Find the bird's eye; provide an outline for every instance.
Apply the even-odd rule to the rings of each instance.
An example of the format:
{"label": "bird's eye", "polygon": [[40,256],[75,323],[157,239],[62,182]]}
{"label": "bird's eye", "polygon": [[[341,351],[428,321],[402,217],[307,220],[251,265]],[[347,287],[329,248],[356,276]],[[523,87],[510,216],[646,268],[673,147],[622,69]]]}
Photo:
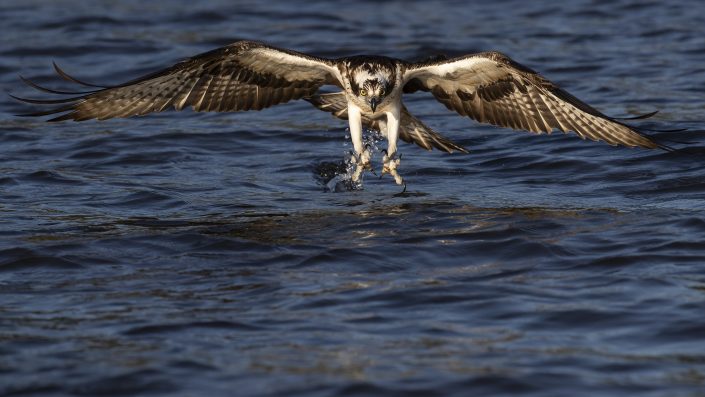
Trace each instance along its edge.
{"label": "bird's eye", "polygon": [[363,89],[360,90],[360,95],[363,96],[367,96],[367,90]]}
{"label": "bird's eye", "polygon": [[382,88],[379,92],[380,97],[381,96],[384,96],[385,94],[385,90],[383,89]]}

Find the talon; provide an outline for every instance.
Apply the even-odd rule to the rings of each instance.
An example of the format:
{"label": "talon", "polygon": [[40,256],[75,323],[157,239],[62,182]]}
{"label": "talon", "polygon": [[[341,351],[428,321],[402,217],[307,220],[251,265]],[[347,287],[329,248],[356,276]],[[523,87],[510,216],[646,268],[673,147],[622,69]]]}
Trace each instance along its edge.
{"label": "talon", "polygon": [[351,180],[354,182],[358,182],[362,173],[363,169],[359,166],[358,166],[352,176],[351,175]]}
{"label": "talon", "polygon": [[390,173],[394,178],[397,185],[401,185],[404,184],[403,178],[394,170],[394,172],[390,172]]}
{"label": "talon", "polygon": [[398,174],[397,168],[400,163],[400,156],[397,158],[394,153],[392,156],[388,156],[386,153],[383,158],[383,162],[382,175],[388,173],[394,177],[395,181],[398,185],[403,185],[403,178]]}
{"label": "talon", "polygon": [[407,186],[405,182],[403,185],[403,190],[399,193],[393,194],[393,197],[403,197],[407,189]]}
{"label": "talon", "polygon": [[353,182],[358,182],[364,170],[372,170],[370,162],[370,151],[368,150],[369,144],[363,152],[358,154],[356,153],[352,154],[351,163],[356,165],[356,168],[351,178]]}

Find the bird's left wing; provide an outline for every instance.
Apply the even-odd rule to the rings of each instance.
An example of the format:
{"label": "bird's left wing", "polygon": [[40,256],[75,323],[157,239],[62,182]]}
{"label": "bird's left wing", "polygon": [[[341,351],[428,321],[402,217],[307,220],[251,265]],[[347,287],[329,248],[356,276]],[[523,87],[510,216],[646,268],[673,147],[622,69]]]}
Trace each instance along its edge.
{"label": "bird's left wing", "polygon": [[[259,110],[267,107],[312,95],[323,85],[341,86],[340,73],[333,61],[250,41],[239,41],[227,46],[189,58],[168,68],[123,84],[80,93],[71,93],[48,89],[24,79],[22,80],[39,90],[56,94],[67,94],[73,97],[55,100],[15,98],[30,103],[46,105],[55,104],[61,105],[45,111],[27,114],[27,116],[60,115],[48,121],[102,119],[142,115],[153,112],[159,112],[172,107],[178,110],[191,105],[195,111],[228,111]],[[57,73],[68,80],[96,88],[68,75],[55,65]]]}
{"label": "bird's left wing", "polygon": [[429,91],[449,109],[480,122],[538,133],[549,133],[556,128],[564,132],[573,131],[581,137],[616,145],[649,148],[665,148],[633,128],[607,116],[568,93],[532,70],[497,52],[485,52],[457,58],[407,64],[403,77],[404,92],[413,92],[419,90]]}

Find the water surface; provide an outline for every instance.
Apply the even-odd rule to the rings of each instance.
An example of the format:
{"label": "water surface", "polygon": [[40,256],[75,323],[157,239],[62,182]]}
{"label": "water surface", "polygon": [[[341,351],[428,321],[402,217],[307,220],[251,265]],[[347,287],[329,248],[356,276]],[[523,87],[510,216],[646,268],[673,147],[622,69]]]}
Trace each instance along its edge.
{"label": "water surface", "polygon": [[[410,186],[403,197],[391,180],[366,176],[364,191],[326,192],[319,172],[351,150],[344,123],[299,102],[258,112],[231,114],[164,113],[141,118],[95,122],[51,124],[12,116],[28,109],[4,96],[0,103],[0,395],[95,396],[99,395],[416,396],[516,395],[541,396],[698,396],[705,390],[705,211],[705,147],[700,133],[660,133],[659,138],[691,141],[688,151],[665,152],[617,148],[564,135],[538,136],[480,125],[451,113],[425,93],[408,97],[407,106],[426,123],[472,150],[468,155],[450,155],[403,144],[401,171]],[[578,1],[496,1],[488,3],[405,1],[335,3],[311,0],[304,6],[282,1],[262,2],[25,1],[7,0],[0,5],[0,86],[15,95],[33,95],[17,78],[18,72],[59,89],[71,87],[53,76],[52,60],[87,81],[118,83],[238,39],[254,39],[327,57],[373,52],[406,59],[489,50],[501,50],[614,117],[661,111],[643,127],[703,128],[705,76],[704,6],[696,2]]]}

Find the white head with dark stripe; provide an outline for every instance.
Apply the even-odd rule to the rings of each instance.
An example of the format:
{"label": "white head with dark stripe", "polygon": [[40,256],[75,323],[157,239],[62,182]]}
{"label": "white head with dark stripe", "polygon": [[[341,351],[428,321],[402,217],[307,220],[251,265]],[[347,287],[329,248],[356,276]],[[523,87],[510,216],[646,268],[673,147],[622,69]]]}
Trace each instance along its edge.
{"label": "white head with dark stripe", "polygon": [[358,106],[364,109],[368,108],[374,113],[378,107],[392,90],[395,82],[395,69],[388,58],[378,57],[353,57],[348,64],[350,73],[349,75],[353,98]]}

